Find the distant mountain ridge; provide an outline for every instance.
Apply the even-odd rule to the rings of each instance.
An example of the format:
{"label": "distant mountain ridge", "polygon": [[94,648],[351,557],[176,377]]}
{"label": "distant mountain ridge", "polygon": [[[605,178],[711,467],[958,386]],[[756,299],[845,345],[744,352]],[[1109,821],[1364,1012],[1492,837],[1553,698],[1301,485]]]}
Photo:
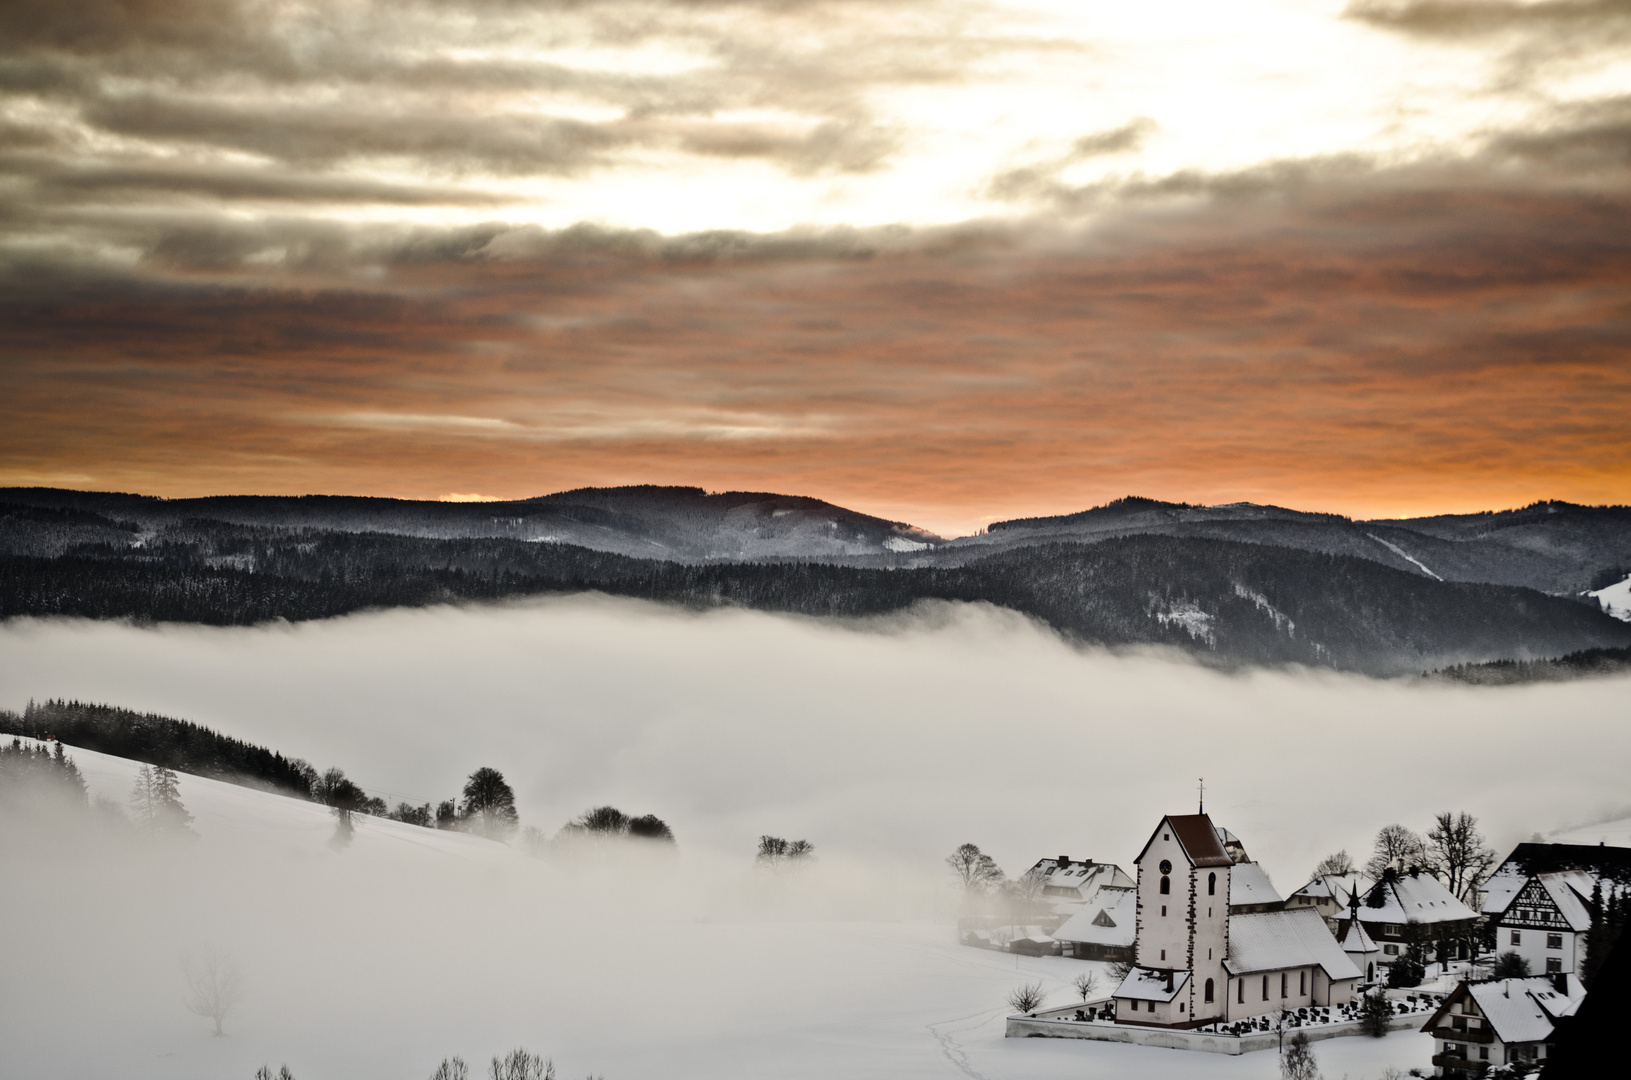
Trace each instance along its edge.
{"label": "distant mountain ridge", "polygon": [[1002,522],[983,534],[948,541],[920,529],[802,497],[689,488],[629,487],[581,490],[504,503],[436,503],[341,497],[227,497],[180,500],[36,489],[0,489],[0,616],[57,615],[233,625],[328,617],[366,609],[592,590],[696,607],[739,606],[820,616],[884,615],[927,600],[987,602],[1025,613],[1084,643],[1173,646],[1215,663],[1295,663],[1397,675],[1498,660],[1529,661],[1631,645],[1631,624],[1607,615],[1585,591],[1624,578],[1631,563],[1631,510],[1549,503],[1501,513],[1382,523],[1242,503],[1208,508],[1131,497],[1076,514]]}
{"label": "distant mountain ridge", "polygon": [[[223,496],[168,500],[149,496],[42,489],[0,488],[0,549],[29,554],[53,554],[76,542],[119,542],[119,533],[139,533],[200,519],[238,525],[384,533],[442,539],[480,537],[566,543],[640,557],[670,559],[847,558],[923,549],[942,538],[905,523],[887,521],[807,497],[750,492],[709,493],[700,488],[641,485],[613,488],[584,488],[516,501],[486,502],[420,501],[348,496]],[[17,521],[18,509],[58,514],[66,540],[53,539],[40,527],[32,544],[23,539],[30,532]]]}

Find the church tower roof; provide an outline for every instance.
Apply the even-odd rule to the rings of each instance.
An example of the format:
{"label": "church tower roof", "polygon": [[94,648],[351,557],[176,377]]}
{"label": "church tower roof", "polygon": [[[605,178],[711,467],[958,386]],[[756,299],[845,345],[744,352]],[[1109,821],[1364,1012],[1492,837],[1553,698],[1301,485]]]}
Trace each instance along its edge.
{"label": "church tower roof", "polygon": [[1197,867],[1232,866],[1234,861],[1225,850],[1208,815],[1201,813],[1193,815],[1169,815],[1162,820],[1135,861],[1141,862],[1150,845],[1164,829],[1169,829],[1178,842],[1192,865]]}

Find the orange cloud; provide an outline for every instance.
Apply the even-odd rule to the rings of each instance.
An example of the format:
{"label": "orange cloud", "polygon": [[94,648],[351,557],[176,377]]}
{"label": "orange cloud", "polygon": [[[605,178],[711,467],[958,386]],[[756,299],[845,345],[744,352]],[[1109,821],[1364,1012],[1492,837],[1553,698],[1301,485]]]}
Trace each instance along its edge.
{"label": "orange cloud", "polygon": [[1122,221],[1114,229],[1057,235],[997,227],[881,240],[855,236],[685,239],[496,230],[481,242],[389,255],[379,284],[265,283],[185,269],[133,279],[13,280],[0,319],[0,383],[9,421],[0,432],[1,477],[87,476],[82,486],[167,494],[335,492],[433,498],[464,490],[514,498],[583,485],[650,482],[807,493],[953,535],[998,518],[1069,511],[1130,492],[1191,501],[1267,501],[1367,516],[1516,505],[1544,496],[1587,502],[1631,502],[1631,244],[1621,226],[1631,205],[1622,195],[1420,185],[1375,187]]}

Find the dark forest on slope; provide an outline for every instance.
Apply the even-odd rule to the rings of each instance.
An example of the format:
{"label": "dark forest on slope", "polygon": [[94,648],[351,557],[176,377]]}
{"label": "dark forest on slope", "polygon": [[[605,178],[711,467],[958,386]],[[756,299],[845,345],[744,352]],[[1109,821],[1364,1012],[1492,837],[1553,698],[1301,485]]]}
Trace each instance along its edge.
{"label": "dark forest on slope", "polygon": [[98,541],[73,545],[58,557],[0,556],[0,617],[53,615],[228,625],[327,618],[362,610],[591,591],[701,608],[731,606],[815,616],[873,616],[902,611],[923,600],[986,602],[1034,616],[1078,642],[1108,645],[1166,645],[1223,664],[1292,662],[1380,674],[1404,673],[1494,659],[1558,656],[1584,649],[1631,646],[1631,625],[1614,621],[1588,604],[1519,587],[1437,581],[1360,558],[1233,541],[1153,535],[1119,537],[1095,543],[1051,542],[1004,551],[954,565],[885,569],[800,561],[687,563],[642,559],[570,545],[487,538],[431,539],[395,535],[186,521],[163,527],[138,546]]}

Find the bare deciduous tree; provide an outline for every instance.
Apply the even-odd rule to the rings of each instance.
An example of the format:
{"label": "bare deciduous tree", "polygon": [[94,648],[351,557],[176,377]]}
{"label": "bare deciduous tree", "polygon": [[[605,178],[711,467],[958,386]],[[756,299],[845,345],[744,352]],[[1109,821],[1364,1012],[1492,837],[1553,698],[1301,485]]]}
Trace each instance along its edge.
{"label": "bare deciduous tree", "polygon": [[1286,1040],[1282,1049],[1280,1063],[1281,1075],[1287,1080],[1318,1080],[1319,1072],[1310,1041],[1306,1033],[1299,1030]]}
{"label": "bare deciduous tree", "polygon": [[491,1060],[490,1080],[555,1080],[555,1071],[552,1061],[531,1053],[519,1047],[502,1058],[496,1056]]}
{"label": "bare deciduous tree", "polygon": [[1340,850],[1334,854],[1326,856],[1314,869],[1313,876],[1317,878],[1329,875],[1347,875],[1354,871],[1355,865],[1351,856],[1344,850]]}
{"label": "bare deciduous tree", "polygon": [[1373,878],[1381,878],[1387,867],[1404,868],[1424,857],[1425,846],[1420,836],[1402,825],[1390,824],[1382,828],[1377,835],[1372,856],[1366,865],[1365,872]]}
{"label": "bare deciduous tree", "polygon": [[456,1056],[450,1059],[444,1059],[433,1074],[430,1080],[468,1080],[468,1070],[464,1061]]}
{"label": "bare deciduous tree", "polygon": [[1099,977],[1097,972],[1089,971],[1080,974],[1074,979],[1072,984],[1084,1003],[1090,999],[1097,990],[1099,985]]}
{"label": "bare deciduous tree", "polygon": [[225,1018],[242,999],[245,989],[243,976],[237,962],[227,953],[209,944],[200,959],[188,957],[182,961],[189,992],[186,1005],[190,1012],[213,1020],[215,1036],[222,1035]]}
{"label": "bare deciduous tree", "polygon": [[755,860],[758,864],[776,870],[801,864],[813,859],[815,848],[811,842],[804,840],[789,841],[783,838],[766,835],[761,835]]}
{"label": "bare deciduous tree", "polygon": [[1044,999],[1042,984],[1038,982],[1020,986],[1008,995],[1007,1002],[1017,1013],[1030,1013],[1040,1008]]}
{"label": "bare deciduous tree", "polygon": [[263,1065],[255,1075],[255,1080],[294,1080],[293,1075],[285,1063],[274,1075],[268,1065]]}
{"label": "bare deciduous tree", "polygon": [[1000,882],[1004,875],[993,859],[971,843],[963,843],[945,861],[967,891],[982,891]]}
{"label": "bare deciduous tree", "polygon": [[1465,902],[1470,902],[1473,894],[1496,863],[1496,853],[1486,845],[1475,818],[1466,812],[1455,814],[1445,812],[1437,815],[1433,826],[1428,832],[1425,859],[1427,868],[1442,880],[1451,893]]}

